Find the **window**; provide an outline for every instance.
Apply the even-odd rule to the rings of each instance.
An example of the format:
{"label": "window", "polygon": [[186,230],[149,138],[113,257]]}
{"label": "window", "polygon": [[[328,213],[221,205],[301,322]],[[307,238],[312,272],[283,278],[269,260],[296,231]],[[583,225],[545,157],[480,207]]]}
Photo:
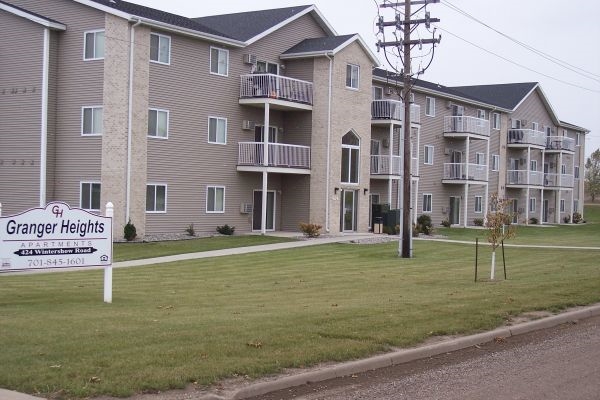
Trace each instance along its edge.
{"label": "window", "polygon": [[580,146],[580,133],[576,133],[576,146]]}
{"label": "window", "polygon": [[562,164],[561,167],[561,174],[564,174],[562,175],[566,174],[566,164]]}
{"label": "window", "polygon": [[484,153],[477,152],[476,155],[476,164],[479,165],[485,165],[485,157]]}
{"label": "window", "polygon": [[475,205],[474,209],[475,213],[482,213],[482,196],[475,196]]}
{"label": "window", "polygon": [[163,35],[154,33],[150,33],[150,61],[163,64],[170,64],[170,51],[171,37]]}
{"label": "window", "polygon": [[265,61],[258,61],[257,60],[256,65],[255,73],[259,73],[263,74],[266,73],[271,74],[278,75],[279,68],[279,64],[272,63]]}
{"label": "window", "polygon": [[383,87],[373,86],[372,91],[373,100],[379,100],[383,99]]}
{"label": "window", "polygon": [[82,107],[82,135],[101,135],[103,131],[103,109],[100,105],[99,107]]}
{"label": "window", "polygon": [[539,124],[536,122],[532,122],[532,130],[534,131],[538,131],[539,129]]}
{"label": "window", "polygon": [[428,213],[432,212],[432,194],[428,194],[424,193],[423,196],[423,213],[428,212]]}
{"label": "window", "polygon": [[425,115],[430,116],[435,116],[435,98],[430,97],[426,97],[426,102]]}
{"label": "window", "polygon": [[224,205],[225,187],[219,186],[208,186],[207,189],[206,212],[209,213],[224,213]]}
{"label": "window", "polygon": [[341,171],[341,183],[359,183],[359,167],[360,139],[352,132],[348,132],[342,139],[342,148]]}
{"label": "window", "polygon": [[499,170],[500,160],[500,156],[498,155],[493,155],[492,158],[492,171],[497,171]]}
{"label": "window", "polygon": [[359,89],[359,65],[347,64],[346,73],[346,87],[354,89]]}
{"label": "window", "polygon": [[548,126],[546,127],[545,128],[546,134],[547,136],[551,136],[552,132],[552,128]]}
{"label": "window", "polygon": [[208,139],[209,143],[226,144],[227,136],[227,119],[223,118],[213,117],[209,117],[208,124]]}
{"label": "window", "polygon": [[148,124],[148,136],[167,139],[168,135],[169,113],[167,110],[153,109],[149,109]]}
{"label": "window", "polygon": [[564,129],[563,130],[562,136],[565,137],[569,136],[568,135],[567,131],[568,130]]}
{"label": "window", "polygon": [[228,50],[212,47],[211,46],[210,59],[210,73],[224,76],[228,76],[228,64],[229,52]]}
{"label": "window", "polygon": [[536,198],[530,198],[529,201],[529,212],[535,212],[536,210]]}
{"label": "window", "polygon": [[431,165],[433,165],[434,147],[434,146],[429,145],[425,145],[424,148],[424,164]]}
{"label": "window", "polygon": [[499,130],[500,128],[500,114],[498,113],[493,113],[492,116],[492,128],[496,130]]}
{"label": "window", "polygon": [[530,160],[530,171],[537,171],[537,160]]}
{"label": "window", "polygon": [[560,212],[565,212],[565,201],[564,199],[560,199]]}
{"label": "window", "polygon": [[162,213],[166,212],[166,197],[167,189],[166,185],[148,184],[146,192],[146,212],[153,213]]}
{"label": "window", "polygon": [[82,182],[80,188],[80,208],[88,210],[100,210],[101,183],[86,182]]}
{"label": "window", "polygon": [[575,179],[579,179],[580,175],[579,177],[579,166],[575,166],[574,169],[574,177]]}
{"label": "window", "polygon": [[104,58],[105,38],[105,34],[104,30],[98,30],[96,31],[90,31],[84,33],[84,60],[96,60]]}
{"label": "window", "polygon": [[478,109],[477,112],[477,118],[482,119],[486,119],[486,111],[481,109]]}

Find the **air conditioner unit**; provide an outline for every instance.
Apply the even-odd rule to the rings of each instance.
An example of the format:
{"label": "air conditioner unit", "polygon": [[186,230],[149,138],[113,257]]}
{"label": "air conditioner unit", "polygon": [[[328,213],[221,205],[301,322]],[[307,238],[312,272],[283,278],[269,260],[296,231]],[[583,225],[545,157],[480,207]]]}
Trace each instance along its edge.
{"label": "air conditioner unit", "polygon": [[244,214],[248,214],[252,213],[253,209],[253,204],[251,203],[242,203],[240,207],[240,213]]}
{"label": "air conditioner unit", "polygon": [[444,150],[444,154],[446,155],[450,155],[451,153],[451,149],[449,148],[445,148]]}
{"label": "air conditioner unit", "polygon": [[254,130],[256,125],[257,124],[253,121],[247,120],[243,120],[242,123],[242,129],[245,130]]}
{"label": "air conditioner unit", "polygon": [[521,127],[523,128],[527,126],[528,122],[527,120],[523,119],[521,121]]}
{"label": "air conditioner unit", "polygon": [[392,87],[386,87],[386,94],[389,95],[393,95],[394,93],[394,88]]}
{"label": "air conditioner unit", "polygon": [[244,54],[243,57],[243,62],[246,64],[256,64],[257,60],[257,56],[253,54]]}

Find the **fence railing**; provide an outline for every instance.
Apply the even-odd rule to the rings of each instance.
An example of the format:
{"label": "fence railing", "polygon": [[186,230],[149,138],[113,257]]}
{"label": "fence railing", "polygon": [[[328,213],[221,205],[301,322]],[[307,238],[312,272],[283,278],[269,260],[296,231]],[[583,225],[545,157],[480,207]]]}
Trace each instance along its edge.
{"label": "fence railing", "polygon": [[313,103],[313,87],[311,82],[304,81],[292,78],[271,74],[250,74],[241,76],[240,94],[240,98],[271,98],[312,105]]}
{"label": "fence railing", "polygon": [[[275,143],[268,143],[268,166],[295,168],[310,169],[310,147],[304,146]],[[264,166],[264,143],[258,142],[239,142],[238,165],[251,166]]]}
{"label": "fence railing", "polygon": [[[402,121],[404,118],[404,103],[397,100],[374,100],[372,103],[372,119],[395,120]],[[411,123],[420,123],[420,106],[416,104],[411,104],[410,112],[411,110]]]}
{"label": "fence railing", "polygon": [[560,136],[546,136],[546,148],[549,150],[562,150],[575,151],[575,140],[572,138]]}
{"label": "fence railing", "polygon": [[572,188],[574,183],[574,179],[573,175],[562,174],[552,173],[545,173],[544,176],[544,186],[555,187],[563,187]]}
{"label": "fence railing", "polygon": [[540,171],[518,170],[507,170],[507,185],[529,185],[542,186],[544,183],[544,173]]}
{"label": "fence railing", "polygon": [[402,156],[378,155],[371,155],[370,168],[371,175],[401,175],[403,167],[402,162]]}
{"label": "fence railing", "polygon": [[528,144],[542,146],[546,146],[546,137],[545,133],[541,131],[537,131],[530,129],[509,129],[508,134],[508,144]]}
{"label": "fence railing", "polygon": [[490,136],[490,124],[488,120],[467,116],[446,116],[444,119],[444,133],[471,133],[483,136]]}
{"label": "fence railing", "polygon": [[469,164],[463,163],[445,163],[444,166],[443,179],[448,180],[466,180],[487,181],[487,165],[476,164],[470,163]]}

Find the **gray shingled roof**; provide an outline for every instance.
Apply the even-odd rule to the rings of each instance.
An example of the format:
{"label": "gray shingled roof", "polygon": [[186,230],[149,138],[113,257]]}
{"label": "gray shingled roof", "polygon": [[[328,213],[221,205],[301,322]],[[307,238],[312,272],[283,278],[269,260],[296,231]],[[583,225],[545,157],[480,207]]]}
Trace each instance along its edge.
{"label": "gray shingled roof", "polygon": [[513,110],[539,83],[534,82],[529,82],[525,83],[496,84],[488,85],[458,86],[451,88],[465,95],[478,98],[487,103],[495,105],[504,108]]}
{"label": "gray shingled roof", "polygon": [[59,24],[64,25],[62,22],[52,19],[37,13],[35,13],[31,11],[21,7],[19,7],[10,3],[0,0],[0,4],[1,3],[24,12],[33,16],[40,18],[49,22],[55,23]]}
{"label": "gray shingled roof", "polygon": [[332,51],[356,35],[352,34],[351,35],[331,36],[332,37],[316,38],[306,39],[282,53],[284,55],[291,54],[314,53]]}
{"label": "gray shingled roof", "polygon": [[200,32],[232,39],[234,39],[226,33],[212,28],[192,19],[174,14],[128,2],[127,1],[117,0],[112,1],[108,0],[91,0],[97,3],[112,8],[116,10],[137,16],[187,29],[194,30]]}
{"label": "gray shingled roof", "polygon": [[309,5],[301,6],[246,12],[194,18],[191,20],[217,31],[222,32],[228,37],[241,41],[247,41],[268,30],[312,6]]}

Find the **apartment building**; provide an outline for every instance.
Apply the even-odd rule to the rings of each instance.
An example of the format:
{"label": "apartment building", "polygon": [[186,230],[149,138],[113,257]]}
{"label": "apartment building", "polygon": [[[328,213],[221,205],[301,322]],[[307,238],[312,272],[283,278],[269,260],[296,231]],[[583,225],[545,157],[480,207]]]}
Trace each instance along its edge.
{"label": "apartment building", "polygon": [[0,201],[4,216],[56,200],[101,213],[108,200],[115,205],[115,233],[130,219],[141,234],[183,232],[191,223],[198,232],[213,232],[218,225],[230,224],[239,232],[285,230],[297,231],[299,222],[320,223],[326,232],[367,232],[372,226],[372,204],[387,204],[393,209],[401,205],[403,104],[410,103],[413,218],[428,212],[436,225],[445,220],[466,227],[487,214],[489,194],[496,192],[512,200],[518,223],[528,223],[533,216],[542,222],[559,223],[576,211],[582,212],[584,137],[588,130],[559,120],[539,85],[534,83],[450,88],[417,79],[412,100],[403,103],[399,95],[402,78],[378,68],[378,60],[359,35],[338,35],[315,6],[301,6],[189,19],[120,0],[0,0],[0,33],[7,45],[0,61]]}

